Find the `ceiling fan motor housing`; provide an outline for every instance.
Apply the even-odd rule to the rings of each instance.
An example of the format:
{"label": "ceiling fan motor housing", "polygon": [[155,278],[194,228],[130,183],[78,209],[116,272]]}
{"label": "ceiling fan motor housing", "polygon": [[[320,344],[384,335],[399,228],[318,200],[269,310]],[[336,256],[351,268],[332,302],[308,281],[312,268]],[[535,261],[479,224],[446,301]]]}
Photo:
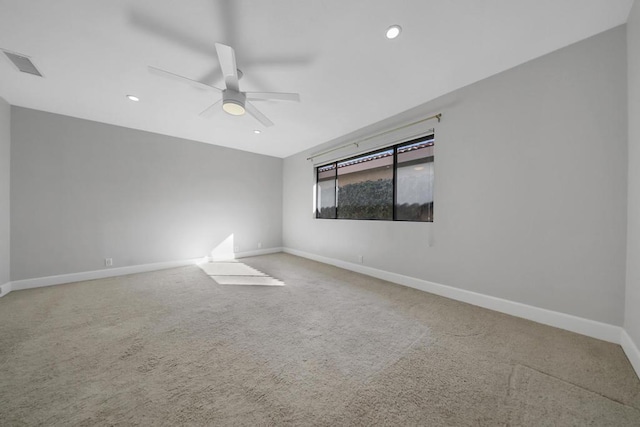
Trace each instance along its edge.
{"label": "ceiling fan motor housing", "polygon": [[244,93],[237,91],[227,89],[222,91],[223,101],[223,110],[228,113],[234,115],[241,115],[245,113],[245,105],[246,97]]}

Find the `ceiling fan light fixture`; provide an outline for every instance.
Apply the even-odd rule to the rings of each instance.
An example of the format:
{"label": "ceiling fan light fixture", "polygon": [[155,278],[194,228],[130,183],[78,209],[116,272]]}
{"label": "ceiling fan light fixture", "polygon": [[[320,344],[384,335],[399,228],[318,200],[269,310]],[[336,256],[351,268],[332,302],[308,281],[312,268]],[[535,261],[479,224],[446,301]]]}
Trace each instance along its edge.
{"label": "ceiling fan light fixture", "polygon": [[385,34],[388,39],[393,39],[397,37],[398,37],[402,30],[402,28],[398,25],[392,25],[387,29]]}
{"label": "ceiling fan light fixture", "polygon": [[225,112],[232,115],[237,116],[243,115],[246,111],[245,107],[246,97],[244,93],[234,90],[227,89],[222,92],[223,98],[223,102],[222,107]]}
{"label": "ceiling fan light fixture", "polygon": [[222,107],[224,111],[231,115],[238,116],[245,114],[245,107],[239,102],[232,100],[225,100]]}

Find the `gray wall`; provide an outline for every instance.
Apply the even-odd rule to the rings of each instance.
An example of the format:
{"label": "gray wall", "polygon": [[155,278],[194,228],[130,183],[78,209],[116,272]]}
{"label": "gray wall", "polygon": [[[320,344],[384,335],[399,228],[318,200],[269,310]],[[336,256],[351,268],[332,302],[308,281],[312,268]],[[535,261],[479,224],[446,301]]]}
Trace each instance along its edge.
{"label": "gray wall", "polygon": [[0,98],[0,285],[4,284],[10,281],[10,144],[11,135],[10,128],[10,105],[2,98]]}
{"label": "gray wall", "polygon": [[626,307],[625,329],[636,345],[640,347],[640,123],[638,119],[640,115],[640,3],[636,1],[631,12],[627,26],[628,60],[628,108],[629,126],[628,130],[629,146],[628,201],[628,235],[627,258]]}
{"label": "gray wall", "polygon": [[259,241],[266,248],[281,246],[282,183],[282,159],[261,155],[12,106],[11,197],[11,275],[13,280],[103,269],[105,257],[111,257],[116,267],[203,257],[232,234],[239,252],[256,250]]}
{"label": "gray wall", "polygon": [[[336,145],[349,139],[441,111],[444,119],[436,128],[435,224],[377,221],[321,220],[312,218],[313,163],[304,159],[322,147],[284,159],[284,181],[283,246],[354,263],[361,254],[367,266],[621,326],[624,317],[627,177],[626,50],[625,27],[618,27],[447,95],[350,136],[326,143],[325,147]],[[356,151],[346,149],[336,153],[345,156]],[[316,162],[332,158],[325,155]],[[378,139],[367,146],[380,144]]]}

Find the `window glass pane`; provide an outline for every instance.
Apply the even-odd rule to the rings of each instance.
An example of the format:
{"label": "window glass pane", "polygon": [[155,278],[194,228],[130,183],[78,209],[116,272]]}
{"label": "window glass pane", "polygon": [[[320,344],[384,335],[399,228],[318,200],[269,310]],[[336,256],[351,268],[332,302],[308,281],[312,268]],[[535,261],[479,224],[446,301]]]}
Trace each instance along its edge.
{"label": "window glass pane", "polygon": [[336,183],[335,179],[336,173],[336,163],[324,166],[318,168],[317,190],[316,217],[319,218],[336,218],[336,208],[335,204],[336,198]]}
{"label": "window glass pane", "polygon": [[380,219],[393,220],[393,149],[388,149],[346,160],[338,163],[338,207],[337,212],[338,218],[347,219]]}
{"label": "window glass pane", "polygon": [[433,135],[427,139],[398,147],[397,152],[396,187],[396,219],[412,221],[433,221],[433,196],[434,160]]}

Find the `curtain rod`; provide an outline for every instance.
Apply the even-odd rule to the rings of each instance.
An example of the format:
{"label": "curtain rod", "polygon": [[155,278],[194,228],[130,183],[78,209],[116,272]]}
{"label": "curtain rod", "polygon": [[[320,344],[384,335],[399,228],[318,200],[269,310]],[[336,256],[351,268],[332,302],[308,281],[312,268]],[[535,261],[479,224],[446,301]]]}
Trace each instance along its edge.
{"label": "curtain rod", "polygon": [[413,122],[379,133],[356,141],[352,142],[327,150],[315,154],[307,158],[306,160],[312,160],[317,157],[348,147],[352,145],[359,146],[360,143],[403,129],[426,121],[436,119],[440,122],[443,114],[439,113],[432,116]]}
{"label": "curtain rod", "polygon": [[[353,157],[381,149],[390,148],[396,145],[421,138],[429,136],[434,134],[434,127],[429,129],[415,134],[405,136],[401,138],[387,141],[383,144],[365,148],[354,152],[349,152],[348,157]],[[318,162],[314,162],[314,166],[325,165],[337,161],[343,160],[346,156],[344,154],[336,157],[324,158]]]}

